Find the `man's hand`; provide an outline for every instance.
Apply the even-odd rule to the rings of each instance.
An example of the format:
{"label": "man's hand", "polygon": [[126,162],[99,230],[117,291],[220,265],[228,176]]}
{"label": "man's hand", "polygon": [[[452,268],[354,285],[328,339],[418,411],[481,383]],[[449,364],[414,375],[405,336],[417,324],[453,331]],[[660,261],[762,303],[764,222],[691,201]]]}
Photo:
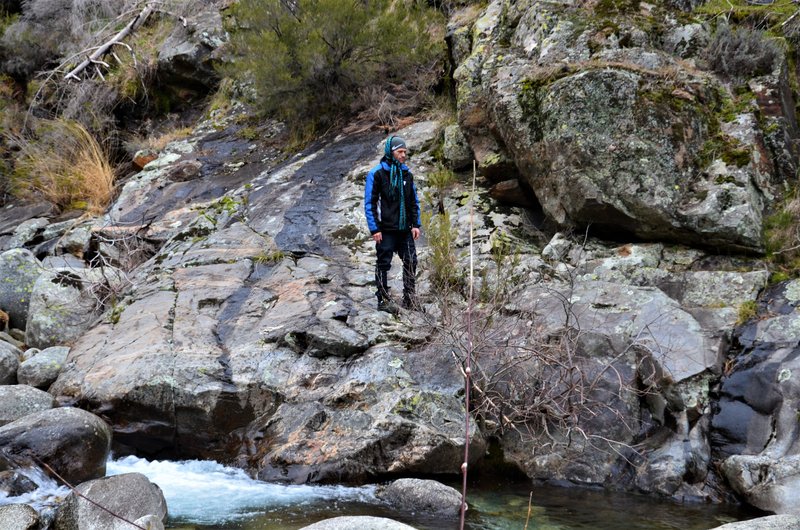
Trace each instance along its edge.
{"label": "man's hand", "polygon": [[415,227],[411,229],[412,236],[414,240],[417,240],[419,238],[420,234],[420,229]]}
{"label": "man's hand", "polygon": [[377,232],[372,235],[373,239],[376,243],[381,243],[382,239],[382,234],[381,232]]}

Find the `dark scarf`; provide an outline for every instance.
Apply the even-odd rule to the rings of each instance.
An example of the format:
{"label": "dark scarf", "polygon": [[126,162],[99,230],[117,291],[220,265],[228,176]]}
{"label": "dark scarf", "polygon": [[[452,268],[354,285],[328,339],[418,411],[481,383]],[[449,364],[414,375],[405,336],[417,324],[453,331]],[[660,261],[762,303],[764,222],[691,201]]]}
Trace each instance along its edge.
{"label": "dark scarf", "polygon": [[394,200],[399,200],[399,212],[398,227],[401,231],[407,228],[405,200],[405,195],[403,191],[403,184],[402,167],[401,163],[394,158],[391,148],[392,135],[386,140],[385,149],[385,158],[390,166],[390,182],[389,197]]}

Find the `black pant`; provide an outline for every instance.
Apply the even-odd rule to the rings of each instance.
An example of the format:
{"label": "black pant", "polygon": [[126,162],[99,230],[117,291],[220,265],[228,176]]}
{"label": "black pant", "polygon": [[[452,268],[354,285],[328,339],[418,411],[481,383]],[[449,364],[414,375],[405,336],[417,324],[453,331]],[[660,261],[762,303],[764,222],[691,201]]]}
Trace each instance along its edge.
{"label": "black pant", "polygon": [[376,244],[377,257],[375,274],[377,289],[376,295],[379,301],[389,299],[388,273],[391,267],[392,258],[395,253],[399,256],[403,264],[403,292],[404,300],[412,300],[415,295],[415,277],[417,266],[417,258],[415,244],[410,230],[406,231],[382,231],[382,242]]}

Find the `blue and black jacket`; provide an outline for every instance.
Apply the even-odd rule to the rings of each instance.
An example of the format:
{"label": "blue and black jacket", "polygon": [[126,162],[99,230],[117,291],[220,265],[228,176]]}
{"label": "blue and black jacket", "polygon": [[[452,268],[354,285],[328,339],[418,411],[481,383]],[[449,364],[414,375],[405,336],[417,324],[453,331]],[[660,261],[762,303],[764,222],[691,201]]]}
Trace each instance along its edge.
{"label": "blue and black jacket", "polygon": [[406,217],[406,226],[398,226],[400,201],[391,199],[389,194],[390,186],[390,167],[389,162],[385,156],[378,165],[371,169],[367,175],[364,200],[367,223],[371,234],[386,231],[408,230],[413,227],[420,228],[421,222],[419,203],[412,173],[405,164],[401,165],[403,178],[403,191],[405,195]]}

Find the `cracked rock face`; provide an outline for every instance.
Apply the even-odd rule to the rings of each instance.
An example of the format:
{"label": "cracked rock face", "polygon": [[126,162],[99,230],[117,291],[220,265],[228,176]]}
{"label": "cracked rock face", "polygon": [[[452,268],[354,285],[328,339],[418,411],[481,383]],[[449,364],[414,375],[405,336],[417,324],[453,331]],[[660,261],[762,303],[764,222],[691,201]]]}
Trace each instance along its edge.
{"label": "cracked rock face", "polygon": [[[194,135],[171,146],[127,183],[109,215],[106,230],[144,218],[140,237],[159,247],[152,257],[128,273],[130,288],[103,320],[79,337],[51,391],[63,402],[73,402],[109,418],[118,445],[151,457],[210,458],[234,462],[264,479],[301,482],[364,481],[378,476],[458,472],[465,444],[462,365],[454,360],[461,317],[447,324],[430,283],[432,240],[419,240],[421,267],[418,287],[428,314],[404,311],[398,318],[376,310],[373,279],[374,247],[363,218],[363,176],[380,158],[383,136],[369,133],[341,137],[284,161],[258,155],[258,148],[240,150],[232,124],[229,137],[215,133],[216,146],[230,149],[228,160],[207,158],[195,179],[174,181],[171,170],[190,160],[202,160],[212,128],[199,124]],[[557,235],[546,248],[522,208],[499,208],[485,187],[475,192],[458,180],[441,200],[452,220],[456,269],[469,270],[470,226],[473,231],[476,292],[486,300],[501,286],[509,299],[486,319],[496,327],[484,337],[503,336],[526,352],[564,338],[588,382],[586,399],[603,406],[585,408],[577,426],[592,437],[571,443],[569,430],[552,425],[546,435],[533,420],[522,435],[504,432],[501,442],[506,458],[532,477],[595,484],[610,483],[666,495],[708,498],[704,487],[709,460],[710,382],[717,376],[738,305],[756,297],[763,267],[663,243],[611,246]],[[412,163],[421,197],[432,191],[427,176],[435,166],[427,147],[438,132],[434,124],[422,123],[398,132],[415,150]],[[518,383],[533,387],[560,373],[536,357],[515,358],[511,348],[481,358],[485,370],[517,362]],[[486,445],[484,436],[497,430],[490,420],[470,423],[471,457],[481,459]],[[497,258],[498,247],[516,251],[508,266]],[[393,293],[401,290],[400,266],[389,275]]]}
{"label": "cracked rock face", "polygon": [[[661,7],[646,13],[637,11],[616,19],[612,28],[589,9],[577,5],[545,2],[496,2],[490,3],[476,21],[458,27],[471,36],[470,54],[460,53],[455,74],[459,122],[483,174],[496,181],[518,178],[530,188],[547,216],[562,228],[591,227],[593,234],[618,239],[632,236],[649,241],[667,241],[738,251],[763,251],[762,228],[765,212],[793,172],[785,162],[796,158],[793,145],[784,138],[796,137],[793,112],[788,112],[785,69],[778,65],[774,74],[751,81],[752,99],[731,117],[728,104],[736,97],[711,73],[692,68],[662,50],[638,25],[658,21],[670,29],[674,24]],[[676,27],[672,45],[687,55],[692,48]],[[768,116],[761,124],[755,117]],[[460,31],[452,28],[453,40]]]}
{"label": "cracked rock face", "polygon": [[797,413],[800,397],[797,334],[799,327],[800,283],[796,280],[772,287],[765,295],[766,303],[759,308],[759,317],[739,329],[737,339],[742,348],[722,382],[720,399],[713,421],[712,435],[725,459],[722,471],[735,490],[753,506],[778,513],[800,515],[797,506],[797,487],[800,482],[800,456],[797,452]]}
{"label": "cracked rock face", "polygon": [[[153,204],[162,211],[149,228],[166,243],[152,259],[131,273],[132,289],[111,318],[90,330],[74,345],[67,364],[51,390],[63,399],[72,399],[92,410],[102,411],[114,424],[116,441],[148,455],[231,459],[257,470],[262,478],[305,482],[363,478],[388,473],[450,472],[459,467],[464,441],[462,403],[455,395],[461,385],[457,370],[448,356],[432,357],[424,347],[408,348],[426,340],[422,322],[408,312],[400,319],[375,311],[371,264],[374,252],[362,218],[363,175],[380,157],[381,136],[363,136],[338,140],[312,153],[264,169],[249,182],[223,196],[187,206],[160,201],[170,186],[208,191],[210,183],[202,177],[171,184],[169,167],[192,155],[191,148],[179,156],[158,158],[127,184],[111,214],[122,222],[133,216],[138,204]],[[436,130],[432,125],[419,124],[401,134],[415,147],[430,141]],[[473,425],[471,435],[480,456],[483,440]],[[391,284],[398,287],[397,266]]]}

